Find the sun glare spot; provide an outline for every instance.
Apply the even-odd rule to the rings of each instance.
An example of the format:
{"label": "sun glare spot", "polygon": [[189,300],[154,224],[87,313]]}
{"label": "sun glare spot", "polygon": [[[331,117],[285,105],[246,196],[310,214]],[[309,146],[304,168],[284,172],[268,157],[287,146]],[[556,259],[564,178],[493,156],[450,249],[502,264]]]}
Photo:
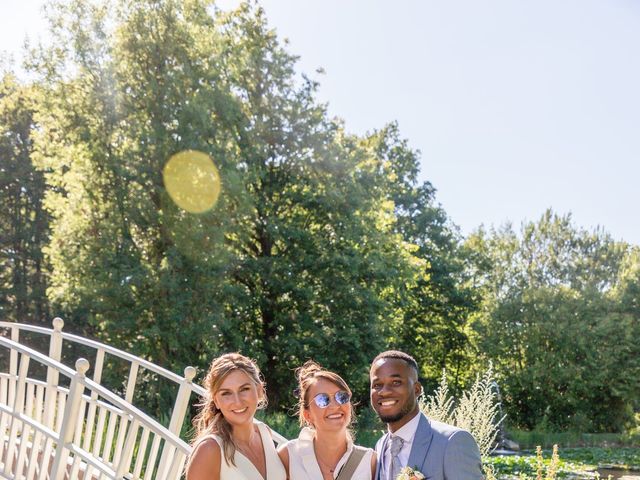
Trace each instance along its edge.
{"label": "sun glare spot", "polygon": [[163,170],[163,181],[168,194],[177,205],[184,210],[191,213],[203,213],[213,208],[217,201],[221,190],[221,182],[219,172],[210,156],[203,152],[192,150],[186,150],[173,155],[166,164]]}

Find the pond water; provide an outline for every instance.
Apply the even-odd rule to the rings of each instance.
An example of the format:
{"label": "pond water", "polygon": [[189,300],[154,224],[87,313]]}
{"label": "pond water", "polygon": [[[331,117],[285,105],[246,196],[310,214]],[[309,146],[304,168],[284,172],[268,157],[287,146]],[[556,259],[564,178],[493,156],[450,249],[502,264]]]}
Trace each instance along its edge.
{"label": "pond water", "polygon": [[603,468],[596,471],[600,474],[600,479],[606,480],[610,474],[613,479],[623,479],[630,480],[634,479],[640,480],[640,471],[634,471],[614,469],[607,469]]}

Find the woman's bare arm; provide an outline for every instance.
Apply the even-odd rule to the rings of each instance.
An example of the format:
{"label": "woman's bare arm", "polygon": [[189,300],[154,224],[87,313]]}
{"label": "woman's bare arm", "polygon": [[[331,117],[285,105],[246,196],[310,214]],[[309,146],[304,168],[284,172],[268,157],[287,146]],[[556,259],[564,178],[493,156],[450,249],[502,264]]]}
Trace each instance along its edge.
{"label": "woman's bare arm", "polygon": [[377,456],[375,451],[374,451],[371,458],[371,478],[374,479],[376,478],[377,460]]}
{"label": "woman's bare arm", "polygon": [[280,459],[285,468],[287,475],[287,479],[291,478],[290,477],[289,470],[289,454],[286,445],[282,445],[278,448],[277,452]]}
{"label": "woman's bare arm", "polygon": [[221,460],[221,449],[216,440],[211,437],[200,442],[195,448],[191,455],[186,473],[187,480],[220,480]]}

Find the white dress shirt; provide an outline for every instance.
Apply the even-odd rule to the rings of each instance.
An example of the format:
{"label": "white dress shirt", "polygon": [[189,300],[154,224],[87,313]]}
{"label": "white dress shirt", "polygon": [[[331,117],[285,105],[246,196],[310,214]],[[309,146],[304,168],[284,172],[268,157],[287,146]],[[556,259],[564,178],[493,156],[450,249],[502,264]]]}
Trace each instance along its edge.
{"label": "white dress shirt", "polygon": [[[389,431],[391,435],[399,436],[403,441],[403,445],[398,455],[400,463],[403,467],[407,465],[415,435],[419,424],[420,416],[420,412],[417,413],[409,422],[393,433]],[[391,464],[390,451],[390,441],[388,441],[384,457],[385,459],[385,471],[388,472]]]}

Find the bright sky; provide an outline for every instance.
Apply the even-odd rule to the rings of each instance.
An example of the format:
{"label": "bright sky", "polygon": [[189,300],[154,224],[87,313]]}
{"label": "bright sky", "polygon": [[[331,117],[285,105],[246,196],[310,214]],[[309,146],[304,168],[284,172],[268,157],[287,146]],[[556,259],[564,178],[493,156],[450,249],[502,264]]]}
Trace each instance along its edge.
{"label": "bright sky", "polygon": [[[328,106],[330,114],[344,118],[348,130],[362,134],[395,119],[412,147],[422,151],[422,177],[436,186],[438,200],[465,235],[478,226],[537,219],[549,206],[559,213],[572,212],[576,224],[589,228],[600,225],[616,238],[640,245],[640,1],[634,0],[538,0],[531,2],[508,0],[401,0],[394,2],[378,0],[262,0],[270,22],[280,35],[290,40],[289,50],[301,56],[300,70],[312,75],[318,67],[324,68],[319,96]],[[43,0],[0,1],[0,49],[18,52],[25,32],[36,38],[44,24],[38,11]],[[225,0],[224,5],[238,2]]]}

